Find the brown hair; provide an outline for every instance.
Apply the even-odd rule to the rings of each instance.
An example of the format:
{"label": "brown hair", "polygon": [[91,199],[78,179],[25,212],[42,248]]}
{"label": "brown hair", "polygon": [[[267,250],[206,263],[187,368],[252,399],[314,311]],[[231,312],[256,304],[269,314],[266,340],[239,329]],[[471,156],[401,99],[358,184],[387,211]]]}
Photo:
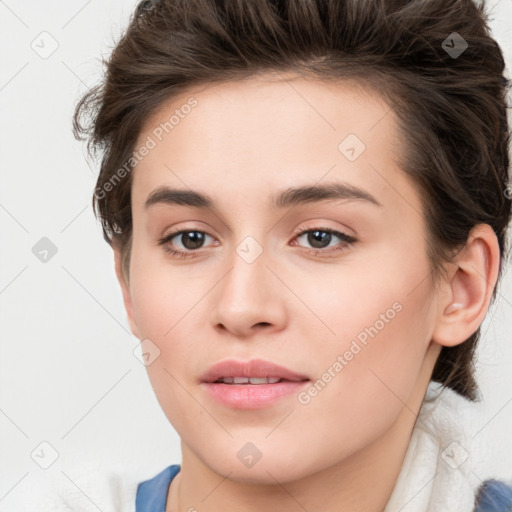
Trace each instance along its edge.
{"label": "brown hair", "polygon": [[[107,61],[103,81],[84,96],[77,105],[74,118],[74,136],[87,141],[90,154],[102,153],[101,168],[93,201],[94,212],[101,219],[105,241],[122,249],[124,277],[128,278],[132,228],[131,205],[132,157],[142,124],[164,102],[194,86],[239,80],[267,72],[293,71],[318,80],[354,79],[375,89],[385,97],[397,115],[406,151],[400,167],[413,179],[421,193],[427,229],[427,246],[434,282],[438,282],[445,265],[466,242],[471,229],[479,223],[490,224],[497,236],[500,248],[499,280],[506,247],[506,232],[511,214],[511,203],[507,194],[509,158],[508,151],[509,135],[506,112],[506,93],[509,83],[505,78],[503,54],[489,31],[485,5],[478,6],[471,0],[160,0],[139,2],[127,29]],[[443,347],[431,378],[475,401],[478,388],[474,377],[473,356],[480,334],[480,327],[466,342],[453,347]],[[495,301],[496,286],[491,297]]]}

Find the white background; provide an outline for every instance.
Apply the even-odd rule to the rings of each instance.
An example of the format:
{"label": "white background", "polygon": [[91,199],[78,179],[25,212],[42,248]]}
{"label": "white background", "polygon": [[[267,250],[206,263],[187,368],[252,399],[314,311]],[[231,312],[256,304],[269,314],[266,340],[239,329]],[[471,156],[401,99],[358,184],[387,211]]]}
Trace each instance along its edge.
{"label": "white background", "polygon": [[[147,468],[148,478],[170,464],[181,462],[179,438],[159,407],[142,364],[132,353],[138,349],[138,340],[130,333],[113,267],[112,251],[103,240],[99,224],[92,215],[91,200],[98,169],[85,161],[83,145],[71,135],[71,116],[78,97],[97,81],[101,69],[100,56],[109,54],[136,2],[127,0],[45,1],[0,1],[1,72],[0,77],[0,157],[1,165],[0,212],[1,240],[0,264],[0,509],[7,511],[21,493],[29,492],[32,480],[39,472],[65,472],[71,480],[80,466],[95,461]],[[489,456],[489,468],[497,468],[499,474],[512,475],[512,272],[508,267],[495,304],[484,321],[477,368],[485,408],[479,440],[492,443],[497,452]],[[491,0],[493,32],[506,55],[509,70],[512,57],[512,0]],[[54,464],[44,470],[30,456],[44,440],[60,455]],[[42,237],[48,237],[59,250],[47,263],[40,262],[31,249]],[[55,52],[44,60],[31,48],[43,38],[47,50],[53,38],[59,45]],[[37,450],[50,458],[52,450],[45,445]]]}

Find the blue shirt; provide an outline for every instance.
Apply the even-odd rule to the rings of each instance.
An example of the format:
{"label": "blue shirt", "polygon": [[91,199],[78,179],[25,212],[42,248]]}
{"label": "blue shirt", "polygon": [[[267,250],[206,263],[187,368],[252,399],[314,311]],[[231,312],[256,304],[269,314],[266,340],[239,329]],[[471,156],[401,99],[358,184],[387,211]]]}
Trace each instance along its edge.
{"label": "blue shirt", "polygon": [[481,486],[477,495],[475,512],[512,512],[512,487],[501,481],[493,479],[484,481]]}
{"label": "blue shirt", "polygon": [[181,465],[171,465],[152,478],[138,484],[136,498],[136,512],[165,512],[167,496],[169,487],[172,480],[181,469]]}
{"label": "blue shirt", "polygon": [[[136,512],[165,512],[167,496],[169,487],[172,480],[181,469],[181,465],[170,465],[151,479],[142,482],[137,486],[136,503]],[[495,480],[487,480],[482,485],[477,496],[475,512],[512,512],[512,488],[503,482]]]}

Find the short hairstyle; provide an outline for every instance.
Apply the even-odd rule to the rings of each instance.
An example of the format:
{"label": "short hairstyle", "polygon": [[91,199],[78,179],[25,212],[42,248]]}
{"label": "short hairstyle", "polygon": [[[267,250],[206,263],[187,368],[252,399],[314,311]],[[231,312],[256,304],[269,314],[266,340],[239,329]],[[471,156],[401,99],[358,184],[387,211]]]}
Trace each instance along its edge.
{"label": "short hairstyle", "polygon": [[[271,72],[293,72],[316,80],[355,81],[379,93],[396,113],[404,149],[399,161],[401,170],[413,180],[420,194],[427,228],[426,245],[434,283],[438,283],[445,266],[466,243],[471,229],[479,223],[489,224],[497,235],[500,251],[499,282],[507,242],[506,233],[511,214],[511,204],[507,188],[509,181],[508,130],[506,98],[509,82],[505,76],[502,51],[490,34],[486,5],[465,0],[159,0],[140,2],[133,13],[128,26],[105,63],[105,73],[101,82],[81,98],[74,113],[73,127],[76,138],[88,141],[89,155],[101,154],[101,166],[93,201],[94,211],[101,221],[105,241],[121,250],[125,280],[129,280],[129,262],[132,239],[131,189],[134,148],[143,123],[166,101],[194,86],[242,80]],[[442,348],[431,378],[471,400],[476,400],[478,388],[475,380],[473,358],[481,327],[462,344]],[[497,285],[491,294],[494,302]]]}

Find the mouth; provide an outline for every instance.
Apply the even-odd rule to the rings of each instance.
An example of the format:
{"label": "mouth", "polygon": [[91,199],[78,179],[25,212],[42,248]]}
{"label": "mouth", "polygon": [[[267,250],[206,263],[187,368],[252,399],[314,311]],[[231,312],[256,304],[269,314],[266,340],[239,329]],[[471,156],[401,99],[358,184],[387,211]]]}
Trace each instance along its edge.
{"label": "mouth", "polygon": [[260,359],[254,359],[249,361],[225,360],[216,364],[201,376],[200,382],[202,388],[208,397],[224,407],[239,410],[252,410],[269,408],[280,403],[285,400],[290,400],[305,387],[310,380],[306,375],[300,374],[290,369],[272,362]]}
{"label": "mouth", "polygon": [[307,381],[310,379],[291,380],[283,378],[275,377],[221,377],[212,383],[218,384],[237,385],[256,385],[275,384],[283,382],[298,382]]}
{"label": "mouth", "polygon": [[220,362],[214,365],[200,377],[200,382],[205,383],[218,383],[232,385],[254,385],[277,384],[281,382],[298,382],[309,380],[308,376],[301,374],[281,365],[262,359],[253,359],[248,361],[226,360]]}

